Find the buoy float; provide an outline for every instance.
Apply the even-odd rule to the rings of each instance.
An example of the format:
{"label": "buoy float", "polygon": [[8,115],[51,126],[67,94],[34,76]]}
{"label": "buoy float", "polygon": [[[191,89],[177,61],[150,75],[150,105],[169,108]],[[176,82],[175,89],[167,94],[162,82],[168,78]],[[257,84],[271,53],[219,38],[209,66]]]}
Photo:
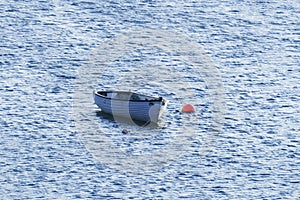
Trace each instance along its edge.
{"label": "buoy float", "polygon": [[195,112],[195,107],[191,104],[185,104],[182,108],[182,112],[187,113]]}
{"label": "buoy float", "polygon": [[123,134],[127,134],[131,132],[130,131],[126,129],[123,129],[122,132]]}

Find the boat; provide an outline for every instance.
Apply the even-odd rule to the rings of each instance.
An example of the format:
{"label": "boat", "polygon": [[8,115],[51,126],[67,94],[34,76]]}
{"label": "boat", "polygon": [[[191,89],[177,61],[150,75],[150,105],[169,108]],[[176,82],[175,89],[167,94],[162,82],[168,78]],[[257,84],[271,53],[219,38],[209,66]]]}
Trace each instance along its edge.
{"label": "boat", "polygon": [[154,97],[136,93],[129,91],[94,91],[93,94],[95,104],[105,113],[111,114],[114,117],[118,117],[127,118],[140,121],[157,123],[166,108],[167,104],[167,100],[161,97]]}

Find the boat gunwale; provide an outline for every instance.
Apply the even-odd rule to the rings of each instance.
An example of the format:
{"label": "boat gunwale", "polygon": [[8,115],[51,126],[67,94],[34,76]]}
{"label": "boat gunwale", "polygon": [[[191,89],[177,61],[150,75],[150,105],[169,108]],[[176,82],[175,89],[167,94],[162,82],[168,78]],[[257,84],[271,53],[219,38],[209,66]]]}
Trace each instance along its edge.
{"label": "boat gunwale", "polygon": [[[110,100],[121,101],[139,102],[165,102],[166,100],[164,98],[160,97],[153,97],[145,95],[139,94],[134,92],[122,91],[94,91],[94,94],[98,96],[99,97]],[[121,99],[108,97],[100,94],[97,92],[113,93],[123,93],[132,94],[141,95],[145,97],[154,98],[154,99],[137,100],[127,99],[129,100],[125,99]]]}

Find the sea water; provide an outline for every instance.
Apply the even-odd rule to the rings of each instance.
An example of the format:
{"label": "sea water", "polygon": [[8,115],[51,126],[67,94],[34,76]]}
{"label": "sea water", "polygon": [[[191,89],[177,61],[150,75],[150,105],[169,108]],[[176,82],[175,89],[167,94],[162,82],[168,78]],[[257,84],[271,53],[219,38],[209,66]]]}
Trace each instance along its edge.
{"label": "sea water", "polygon": [[[0,155],[0,199],[7,199],[278,199],[298,199],[300,195],[299,156],[300,106],[299,7],[298,1],[172,1],[100,1],[92,0],[71,2],[63,0],[45,1],[10,1],[0,1],[0,59]],[[168,108],[157,125],[139,124],[103,114],[93,103],[92,94],[94,89],[113,89],[130,90],[153,96],[162,96],[168,100]],[[197,112],[185,115],[179,111],[184,103],[193,103]],[[129,130],[127,134],[122,133],[123,129]]]}

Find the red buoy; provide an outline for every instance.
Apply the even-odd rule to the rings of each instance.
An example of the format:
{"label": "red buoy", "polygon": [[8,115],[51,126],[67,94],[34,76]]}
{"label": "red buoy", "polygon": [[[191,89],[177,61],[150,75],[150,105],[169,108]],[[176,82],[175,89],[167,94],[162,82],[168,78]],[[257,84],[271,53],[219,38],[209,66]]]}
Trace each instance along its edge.
{"label": "red buoy", "polygon": [[182,107],[182,112],[187,113],[195,112],[195,107],[191,104],[187,104]]}

